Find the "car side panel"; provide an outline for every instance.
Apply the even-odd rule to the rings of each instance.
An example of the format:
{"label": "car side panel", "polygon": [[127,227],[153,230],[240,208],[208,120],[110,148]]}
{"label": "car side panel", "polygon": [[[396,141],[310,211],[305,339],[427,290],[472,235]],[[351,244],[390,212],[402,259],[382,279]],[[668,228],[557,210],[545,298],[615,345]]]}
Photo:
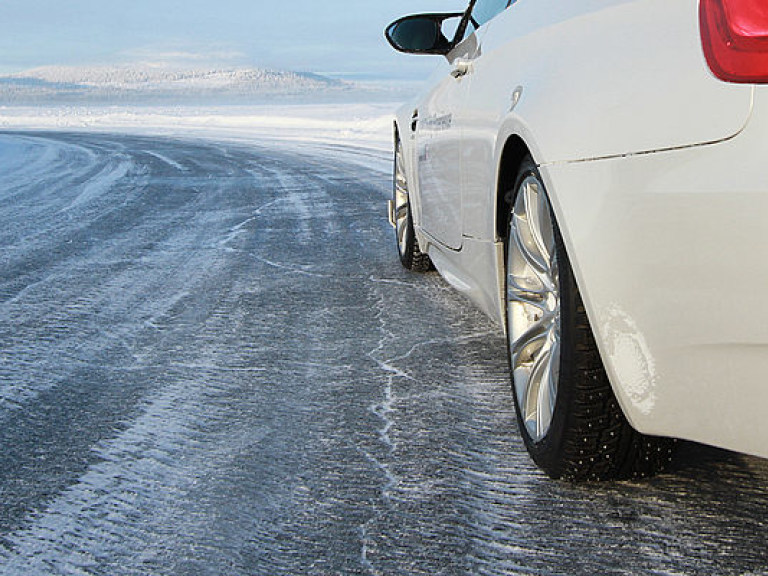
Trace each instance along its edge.
{"label": "car side panel", "polygon": [[418,107],[418,117],[415,134],[416,162],[421,198],[421,226],[449,248],[459,249],[462,243],[461,224],[460,155],[460,129],[455,117],[464,96],[464,86],[454,81],[447,68],[443,66],[444,74],[435,87]]}

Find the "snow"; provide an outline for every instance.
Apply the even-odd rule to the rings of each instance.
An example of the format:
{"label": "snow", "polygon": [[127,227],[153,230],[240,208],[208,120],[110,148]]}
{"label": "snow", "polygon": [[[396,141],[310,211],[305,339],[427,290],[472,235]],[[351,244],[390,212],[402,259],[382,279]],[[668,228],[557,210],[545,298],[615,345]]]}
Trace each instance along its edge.
{"label": "snow", "polygon": [[255,68],[181,68],[158,65],[135,64],[118,66],[65,66],[38,68],[7,76],[0,76],[0,104],[20,105],[29,104],[93,103],[104,104],[191,103],[241,102],[265,101],[278,97],[323,97],[339,98],[362,88],[356,84],[313,74]]}
{"label": "snow", "polygon": [[[401,83],[352,82],[337,80],[313,74],[246,68],[218,69],[181,69],[143,63],[123,66],[59,67],[37,68],[11,76],[0,77],[0,131],[54,131],[118,133],[261,143],[298,148],[311,147],[313,152],[346,153],[354,160],[378,171],[390,171],[393,113],[413,86]],[[10,156],[10,150],[0,149],[3,156]]]}
{"label": "snow", "polygon": [[36,68],[14,75],[7,76],[8,79],[30,79],[55,84],[81,84],[91,86],[112,86],[120,88],[137,88],[143,86],[173,85],[228,86],[238,83],[255,86],[278,87],[282,86],[292,90],[303,88],[310,88],[314,89],[331,86],[341,86],[345,83],[315,74],[242,67],[234,68],[180,68],[157,65],[125,65],[121,66],[55,66]]}
{"label": "snow", "polygon": [[[311,147],[313,152],[325,150],[330,153],[347,153],[359,163],[379,171],[390,171],[392,124],[397,102],[349,102],[320,104],[266,104],[250,106],[54,106],[44,107],[22,106],[0,106],[0,131],[75,131],[194,138],[223,141],[237,141],[248,144],[267,143],[271,145],[301,148]],[[6,155],[7,151],[0,149],[0,154]]]}

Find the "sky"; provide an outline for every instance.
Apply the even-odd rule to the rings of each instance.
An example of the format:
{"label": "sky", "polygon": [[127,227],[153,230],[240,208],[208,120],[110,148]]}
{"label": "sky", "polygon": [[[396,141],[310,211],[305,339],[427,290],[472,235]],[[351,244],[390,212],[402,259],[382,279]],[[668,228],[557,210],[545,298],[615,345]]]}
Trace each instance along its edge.
{"label": "sky", "polygon": [[77,0],[0,0],[0,74],[10,74],[37,67],[66,65],[79,66],[148,63],[177,66],[220,67],[248,66],[324,74],[339,77],[417,79],[434,67],[433,56],[411,56],[395,53],[383,39],[383,30],[390,21],[409,13],[462,10],[468,0]]}

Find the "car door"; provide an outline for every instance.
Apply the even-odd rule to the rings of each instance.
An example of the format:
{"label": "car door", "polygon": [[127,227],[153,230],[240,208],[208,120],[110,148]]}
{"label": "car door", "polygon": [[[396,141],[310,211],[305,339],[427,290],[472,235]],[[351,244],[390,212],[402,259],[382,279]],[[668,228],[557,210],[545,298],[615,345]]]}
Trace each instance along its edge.
{"label": "car door", "polygon": [[421,225],[423,230],[440,243],[452,249],[459,249],[461,245],[460,135],[456,114],[466,94],[466,85],[463,79],[452,76],[453,66],[447,61],[440,67],[437,82],[419,108],[414,111],[412,122],[416,127],[416,153],[421,205]]}
{"label": "car door", "polygon": [[465,118],[466,102],[472,78],[472,64],[481,54],[478,42],[478,33],[485,24],[509,5],[509,0],[477,0],[471,4],[465,17],[466,36],[447,56],[447,62],[441,68],[436,83],[419,108],[414,111],[417,139],[417,161],[421,201],[421,228],[440,243],[452,249],[460,249],[462,245],[462,197],[463,166],[462,161],[462,144],[463,132],[471,119]]}

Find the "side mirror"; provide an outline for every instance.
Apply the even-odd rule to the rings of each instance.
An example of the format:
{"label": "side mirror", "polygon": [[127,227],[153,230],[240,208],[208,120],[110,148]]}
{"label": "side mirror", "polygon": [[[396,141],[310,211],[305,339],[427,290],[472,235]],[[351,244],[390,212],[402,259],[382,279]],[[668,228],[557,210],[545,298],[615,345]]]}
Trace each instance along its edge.
{"label": "side mirror", "polygon": [[[447,54],[455,45],[454,39],[449,40],[444,32],[444,21],[463,17],[464,13],[445,13],[443,14],[424,14],[407,16],[392,23],[385,29],[385,37],[395,50],[406,53],[415,54]],[[459,30],[454,26],[457,36]]]}

